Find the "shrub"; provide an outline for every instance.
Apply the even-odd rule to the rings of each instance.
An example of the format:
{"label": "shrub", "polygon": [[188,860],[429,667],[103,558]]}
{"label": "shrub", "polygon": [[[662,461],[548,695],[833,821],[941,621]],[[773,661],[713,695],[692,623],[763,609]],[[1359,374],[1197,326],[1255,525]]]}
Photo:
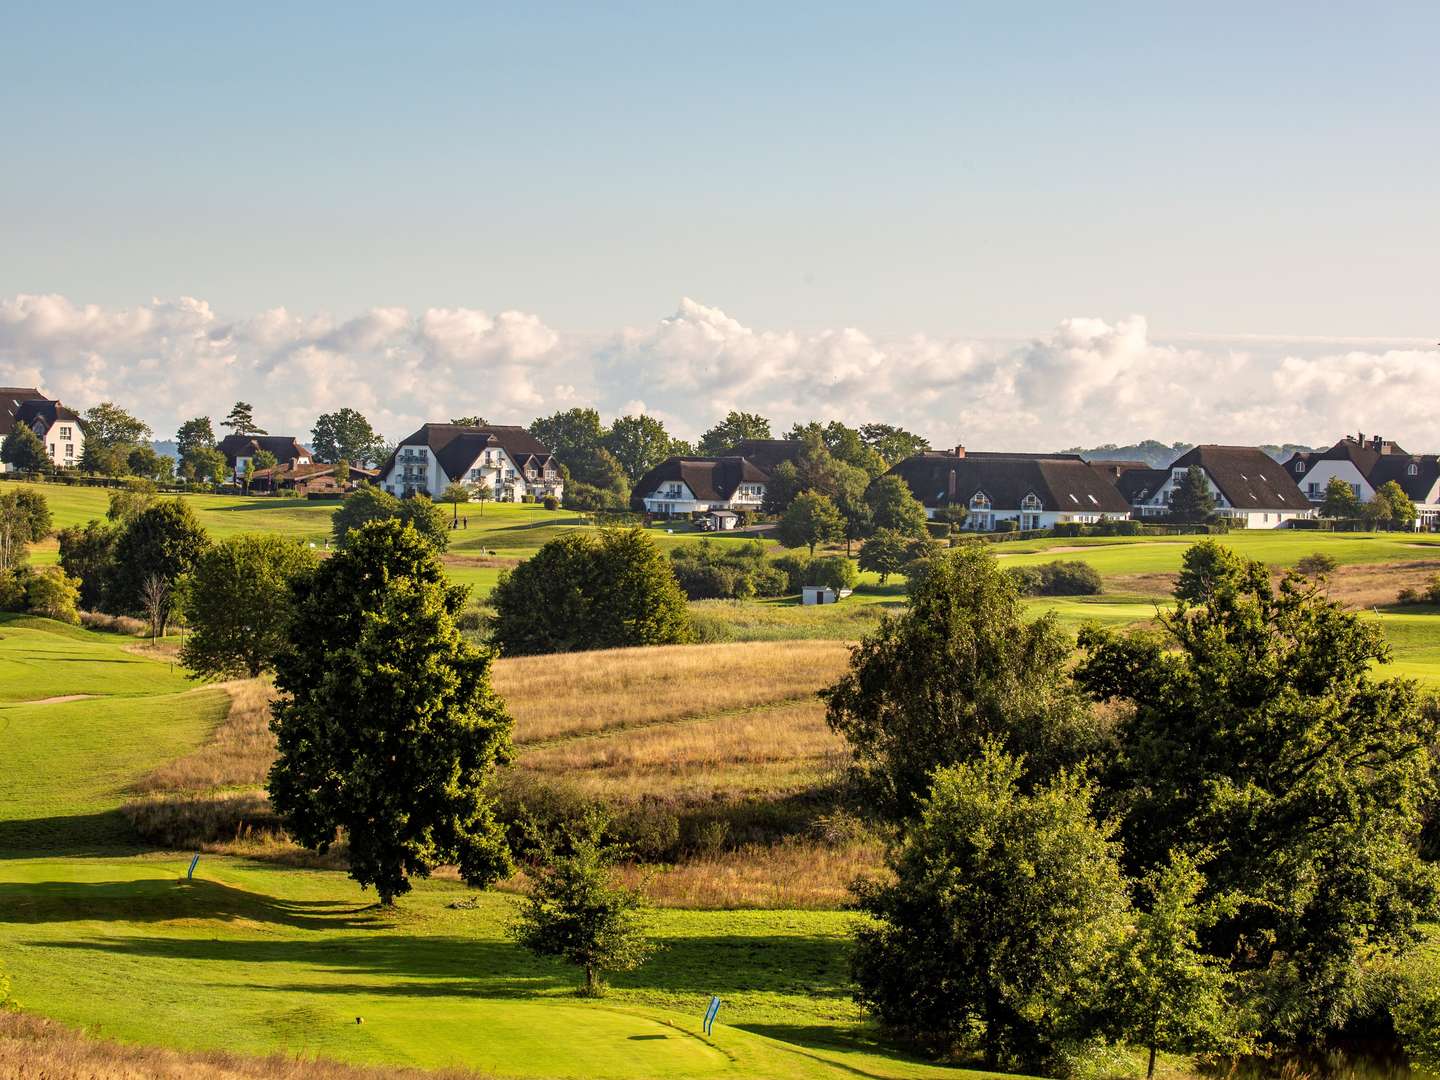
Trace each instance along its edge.
{"label": "shrub", "polygon": [[691,623],[697,644],[715,644],[733,641],[735,636],[734,629],[730,622],[715,612],[701,608],[691,608]]}
{"label": "shrub", "polygon": [[1057,596],[1098,595],[1102,590],[1102,581],[1099,573],[1089,564],[1078,561],[1057,560],[1046,564],[1011,568],[1007,570],[1023,595],[1038,596]]}
{"label": "shrub", "polygon": [[858,573],[855,563],[850,559],[843,556],[831,556],[812,560],[807,569],[807,584],[828,587],[838,592],[843,589],[853,589],[858,582]]}
{"label": "shrub", "polygon": [[1431,1070],[1440,1069],[1440,974],[1416,963],[1401,981],[1392,1011],[1392,1019],[1397,1034],[1412,1064]]}
{"label": "shrub", "polygon": [[0,570],[0,611],[11,612],[23,612],[27,610],[27,600],[29,571],[23,567],[10,570]]}
{"label": "shrub", "polygon": [[90,630],[123,634],[131,636],[143,636],[148,630],[148,624],[143,620],[127,616],[90,611],[80,611],[79,616],[80,624]]}
{"label": "shrub", "polygon": [[793,551],[780,556],[774,559],[772,565],[778,570],[785,574],[787,579],[786,593],[799,593],[807,581],[806,575],[810,558],[804,551]]}
{"label": "shrub", "polygon": [[60,567],[52,567],[43,571],[29,574],[26,589],[26,607],[30,613],[73,625],[80,622],[77,606],[80,582],[69,576]]}
{"label": "shrub", "polygon": [[546,495],[542,500],[543,507],[548,511],[554,511],[558,509],[560,504],[558,499],[553,495]]}
{"label": "shrub", "polygon": [[713,543],[708,539],[683,545],[671,550],[671,561],[677,580],[689,599],[734,599],[755,596],[779,596],[785,593],[787,582],[786,575],[772,566],[766,559],[763,547],[759,542],[745,544]]}

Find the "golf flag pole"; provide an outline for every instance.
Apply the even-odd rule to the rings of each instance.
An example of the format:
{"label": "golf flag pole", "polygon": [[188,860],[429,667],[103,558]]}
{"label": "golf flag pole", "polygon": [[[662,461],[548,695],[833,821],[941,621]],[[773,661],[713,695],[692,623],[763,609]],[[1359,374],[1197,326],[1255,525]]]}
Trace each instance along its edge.
{"label": "golf flag pole", "polygon": [[200,853],[197,852],[193,857],[189,865],[186,877],[187,881],[192,880],[200,858]]}
{"label": "golf flag pole", "polygon": [[720,997],[716,996],[711,996],[705,1015],[702,1027],[706,1035],[711,1036],[713,1029],[713,1024],[719,1009],[722,1002]]}

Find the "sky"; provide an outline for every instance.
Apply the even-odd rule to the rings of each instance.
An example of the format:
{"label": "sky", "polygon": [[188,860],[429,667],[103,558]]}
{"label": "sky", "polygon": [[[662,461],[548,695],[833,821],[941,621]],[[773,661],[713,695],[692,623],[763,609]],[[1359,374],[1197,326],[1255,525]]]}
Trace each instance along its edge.
{"label": "sky", "polygon": [[514,423],[576,404],[658,414],[680,435],[695,436],[731,406],[789,421],[816,417],[899,422],[942,444],[1027,450],[1136,439],[1330,443],[1344,430],[1380,431],[1414,449],[1440,450],[1440,198],[1440,8],[1433,4],[902,4],[424,5],[86,5],[8,4],[0,50],[0,383],[42,386],[80,408],[112,396],[168,435],[183,418],[251,399],[266,426],[305,435],[318,411],[360,407],[393,439],[426,420],[471,413]]}

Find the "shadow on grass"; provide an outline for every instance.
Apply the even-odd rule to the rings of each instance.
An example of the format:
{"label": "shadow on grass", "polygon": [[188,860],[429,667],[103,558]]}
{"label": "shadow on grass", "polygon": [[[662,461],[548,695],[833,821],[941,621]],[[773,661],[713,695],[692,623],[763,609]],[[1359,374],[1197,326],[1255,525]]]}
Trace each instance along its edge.
{"label": "shadow on grass", "polygon": [[[0,819],[0,860],[62,855],[69,856],[92,856],[111,855],[134,850],[137,845],[135,835],[130,825],[117,809],[103,812],[24,819]],[[0,907],[0,919],[4,909]]]}
{"label": "shadow on grass", "polygon": [[[184,919],[234,921],[278,924],[297,929],[323,930],[386,929],[391,925],[382,913],[369,906],[359,907],[347,902],[281,900],[207,880],[183,881],[178,873],[174,879],[149,879],[122,881],[0,883],[0,923],[31,924],[82,921],[109,921],[123,923],[151,923]],[[186,946],[185,939],[136,939],[142,953],[147,947]]]}

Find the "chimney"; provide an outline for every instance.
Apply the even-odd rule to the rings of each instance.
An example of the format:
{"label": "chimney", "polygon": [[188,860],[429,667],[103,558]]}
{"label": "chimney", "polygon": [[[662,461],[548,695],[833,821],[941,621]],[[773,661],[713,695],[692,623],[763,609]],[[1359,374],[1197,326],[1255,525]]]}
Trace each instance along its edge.
{"label": "chimney", "polygon": [[965,458],[966,454],[965,446],[963,444],[955,445],[954,452],[954,456],[958,458]]}
{"label": "chimney", "polygon": [[1363,431],[1358,433],[1357,443],[1363,446],[1366,440],[1365,435]]}
{"label": "chimney", "polygon": [[[953,503],[957,492],[957,477],[955,469],[952,468],[949,473],[947,503]],[[963,446],[959,449],[963,452]]]}
{"label": "chimney", "polygon": [[1380,435],[1373,436],[1372,448],[1377,451],[1382,451],[1383,445],[1383,439]]}

